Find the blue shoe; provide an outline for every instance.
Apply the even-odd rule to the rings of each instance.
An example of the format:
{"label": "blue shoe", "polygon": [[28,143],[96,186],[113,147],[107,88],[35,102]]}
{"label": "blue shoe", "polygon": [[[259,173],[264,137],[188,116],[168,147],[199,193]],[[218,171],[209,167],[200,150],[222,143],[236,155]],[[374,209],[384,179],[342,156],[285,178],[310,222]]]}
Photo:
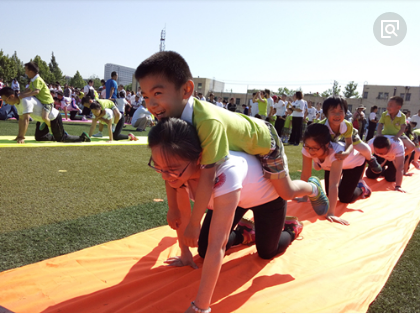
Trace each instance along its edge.
{"label": "blue shoe", "polygon": [[363,198],[367,198],[371,196],[372,191],[371,190],[364,180],[361,180],[357,185],[357,187],[361,189],[363,193],[363,195],[362,193]]}
{"label": "blue shoe", "polygon": [[41,131],[45,129],[46,125],[47,126],[45,122],[41,123],[41,124],[39,128],[40,131],[41,129]]}
{"label": "blue shoe", "polygon": [[323,189],[320,181],[317,177],[313,176],[308,179],[308,182],[313,184],[317,186],[318,191],[318,195],[314,197],[309,197],[309,199],[314,210],[318,215],[326,215],[329,209],[329,200],[326,194]]}

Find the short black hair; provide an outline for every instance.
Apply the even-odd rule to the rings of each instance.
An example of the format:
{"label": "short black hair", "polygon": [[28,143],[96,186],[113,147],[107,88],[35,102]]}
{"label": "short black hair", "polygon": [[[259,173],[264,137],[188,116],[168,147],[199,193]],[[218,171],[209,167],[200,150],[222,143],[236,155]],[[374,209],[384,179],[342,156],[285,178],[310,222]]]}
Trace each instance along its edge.
{"label": "short black hair", "polygon": [[338,106],[339,106],[344,110],[345,114],[347,111],[348,105],[347,107],[347,102],[343,97],[339,96],[330,96],[324,101],[322,106],[323,112],[326,117],[328,117],[328,111],[333,108],[335,108]]}
{"label": "short black hair", "polygon": [[115,71],[114,70],[111,74],[111,78],[117,75],[117,72]]}
{"label": "short black hair", "polygon": [[28,68],[28,70],[32,71],[38,74],[39,73],[39,69],[37,65],[36,64],[32,62],[29,62],[24,65],[24,66]]}
{"label": "short black hair", "polygon": [[88,84],[91,83],[93,83],[93,80],[90,79],[88,82]]}
{"label": "short black hair", "polygon": [[102,84],[106,84],[106,83],[104,79],[102,79],[101,82]]}
{"label": "short black hair", "polygon": [[391,144],[388,138],[382,135],[380,136],[376,136],[373,142],[373,146],[380,149],[383,148],[388,148],[392,145]]}
{"label": "short black hair", "polygon": [[378,109],[378,106],[375,105],[371,107],[371,112],[375,111],[374,110]]}
{"label": "short black hair", "polygon": [[0,90],[0,97],[4,97],[2,96],[8,97],[14,94],[17,95],[17,90],[16,92],[10,87],[5,87]]}
{"label": "short black hair", "polygon": [[125,94],[124,91],[120,91],[119,96],[120,98],[124,98]]}
{"label": "short black hair", "polygon": [[135,78],[138,80],[150,75],[162,75],[169,81],[173,83],[178,90],[183,84],[192,79],[192,75],[189,67],[187,63],[183,57],[176,52],[172,51],[163,51],[154,54],[150,57],[142,62],[137,68],[135,72]]}
{"label": "short black hair", "polygon": [[98,110],[102,110],[102,108],[100,104],[96,102],[92,102],[94,103],[90,104],[90,109]]}
{"label": "short black hair", "polygon": [[307,127],[304,133],[303,138],[303,142],[310,138],[320,145],[321,146],[325,146],[329,144],[331,140],[331,136],[328,128],[326,125],[318,123],[313,123],[308,126]]}
{"label": "short black hair", "polygon": [[399,96],[394,96],[390,98],[389,101],[395,101],[399,106],[403,106],[403,98]]}
{"label": "short black hair", "polygon": [[89,96],[84,96],[81,101],[82,104],[89,103],[91,99],[91,97]]}
{"label": "short black hair", "polygon": [[151,129],[148,135],[148,145],[151,149],[156,146],[160,146],[165,158],[172,157],[177,157],[192,162],[197,161],[202,150],[199,137],[198,136],[196,128],[192,125],[183,120],[175,118],[166,118],[159,121],[159,123]]}

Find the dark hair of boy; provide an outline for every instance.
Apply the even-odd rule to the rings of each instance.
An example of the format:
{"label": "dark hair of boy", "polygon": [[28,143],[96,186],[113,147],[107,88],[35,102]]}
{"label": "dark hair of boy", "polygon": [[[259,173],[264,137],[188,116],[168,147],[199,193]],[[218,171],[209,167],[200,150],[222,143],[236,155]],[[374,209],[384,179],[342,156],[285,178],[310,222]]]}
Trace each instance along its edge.
{"label": "dark hair of boy", "polygon": [[254,97],[257,93],[255,92],[251,95]]}
{"label": "dark hair of boy", "polygon": [[0,90],[0,97],[6,97],[6,98],[14,94],[16,95],[14,96],[18,96],[18,91],[14,91],[11,87],[5,87]]}
{"label": "dark hair of boy", "polygon": [[119,96],[120,98],[124,98],[125,95],[123,91],[120,91]]}
{"label": "dark hair of boy", "polygon": [[61,85],[60,82],[56,81],[56,85],[60,86]]}
{"label": "dark hair of boy", "polygon": [[90,103],[91,97],[89,96],[84,96],[81,101],[82,104],[89,103]]}
{"label": "dark hair of boy", "polygon": [[88,82],[88,84],[91,83],[93,83],[93,80],[90,79]]}
{"label": "dark hair of boy", "polygon": [[29,62],[24,65],[24,66],[28,68],[28,70],[33,72],[37,74],[39,73],[39,69],[33,62]]}
{"label": "dark hair of boy", "polygon": [[63,92],[61,91],[57,91],[56,94],[62,96],[63,96]]}
{"label": "dark hair of boy", "polygon": [[92,109],[97,110],[102,110],[102,108],[100,104],[95,102],[93,102],[90,106],[91,111]]}
{"label": "dark hair of boy", "polygon": [[399,96],[394,96],[390,98],[389,101],[395,101],[399,106],[403,106],[403,98]]}
{"label": "dark hair of boy", "polygon": [[378,108],[376,105],[371,107],[371,111],[369,112],[372,112]]}
{"label": "dark hair of boy", "polygon": [[102,83],[100,84],[104,84],[102,85],[106,84],[105,80],[103,78],[100,82]]}
{"label": "dark hair of boy", "polygon": [[138,80],[150,75],[163,75],[168,81],[173,83],[176,89],[180,89],[183,84],[192,79],[192,75],[190,71],[189,67],[187,63],[181,55],[175,52],[171,51],[163,51],[154,54],[150,57],[142,62],[137,68],[135,72],[135,78]]}
{"label": "dark hair of boy", "polygon": [[315,141],[319,145],[324,147],[330,143],[331,137],[328,127],[326,125],[317,123],[312,123],[314,124],[309,125],[306,129],[303,136],[303,142],[310,138],[311,139]]}
{"label": "dark hair of boy", "polygon": [[346,100],[340,96],[330,96],[324,101],[322,106],[323,112],[326,117],[328,116],[328,111],[331,109],[333,109],[339,106],[344,110],[344,113],[346,113],[348,108]]}
{"label": "dark hair of boy", "polygon": [[388,138],[384,136],[376,136],[373,142],[373,146],[376,148],[382,149],[383,148],[389,148],[391,146],[390,142]]}
{"label": "dark hair of boy", "polygon": [[161,151],[166,160],[170,157],[178,157],[187,161],[197,161],[202,150],[199,138],[195,127],[183,120],[175,118],[168,118],[160,120],[158,124],[151,129],[148,135],[148,145],[150,149],[156,146],[160,146]]}
{"label": "dark hair of boy", "polygon": [[115,77],[117,75],[116,71],[113,71],[111,74],[111,78]]}
{"label": "dark hair of boy", "polygon": [[301,91],[297,91],[296,93],[296,97],[299,101],[300,100],[303,98],[303,95]]}
{"label": "dark hair of boy", "polygon": [[271,94],[271,91],[269,89],[265,89],[264,91],[268,98]]}

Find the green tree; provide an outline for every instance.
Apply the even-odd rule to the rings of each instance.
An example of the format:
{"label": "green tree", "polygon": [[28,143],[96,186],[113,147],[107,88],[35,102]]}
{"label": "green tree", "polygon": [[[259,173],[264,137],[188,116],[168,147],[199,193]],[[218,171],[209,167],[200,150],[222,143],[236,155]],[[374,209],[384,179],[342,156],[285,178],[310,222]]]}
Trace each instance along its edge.
{"label": "green tree", "polygon": [[333,95],[340,96],[341,89],[341,85],[337,85],[339,84],[338,81],[334,80],[334,82],[332,88],[325,91],[320,95],[323,97],[328,97]]}
{"label": "green tree", "polygon": [[12,79],[16,77],[17,75],[17,71],[12,60],[9,56],[4,54],[3,50],[0,50],[0,78],[3,78],[3,82],[7,82],[9,84],[11,83]]}
{"label": "green tree", "polygon": [[54,82],[58,81],[62,86],[65,83],[64,76],[60,68],[59,67],[54,54],[52,51],[52,53],[51,61],[48,66],[49,66],[50,71],[54,76],[55,80]]}
{"label": "green tree", "polygon": [[343,95],[347,98],[360,98],[360,96],[358,92],[356,91],[358,84],[354,83],[354,81],[350,81],[345,87],[345,92],[344,90]]}
{"label": "green tree", "polygon": [[127,91],[131,91],[132,89],[132,83],[131,83],[127,85],[126,84],[125,89]]}
{"label": "green tree", "polygon": [[13,64],[13,66],[16,70],[16,77],[19,83],[21,91],[22,91],[27,84],[28,82],[28,79],[26,75],[25,74],[25,69],[23,63],[17,56],[16,50],[11,58],[10,58]]}
{"label": "green tree", "polygon": [[48,84],[52,84],[56,82],[56,80],[54,74],[51,72],[49,67],[46,62],[42,60],[40,56],[37,55],[33,60],[32,62],[36,64],[38,66],[39,70],[39,74],[44,81]]}
{"label": "green tree", "polygon": [[72,79],[71,79],[69,84],[74,87],[77,88],[83,88],[86,84],[85,80],[82,77],[79,72],[78,70]]}
{"label": "green tree", "polygon": [[296,90],[292,89],[289,89],[286,87],[282,88],[278,88],[278,92],[281,96],[281,94],[285,94],[285,95],[290,97],[294,95],[296,92],[297,91],[302,91],[301,87],[298,87],[300,88]]}
{"label": "green tree", "polygon": [[321,98],[322,97],[326,98],[332,95],[333,94],[332,89],[329,89],[325,91],[321,94]]}

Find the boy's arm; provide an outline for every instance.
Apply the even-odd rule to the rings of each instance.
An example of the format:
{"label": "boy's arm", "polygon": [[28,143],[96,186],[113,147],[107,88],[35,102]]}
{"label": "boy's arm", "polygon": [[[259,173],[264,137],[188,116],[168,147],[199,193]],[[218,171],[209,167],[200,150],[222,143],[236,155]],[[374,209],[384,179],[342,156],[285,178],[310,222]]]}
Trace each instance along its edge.
{"label": "boy's arm", "polygon": [[394,137],[394,138],[396,141],[403,135],[406,128],[406,124],[401,124],[400,130],[399,131]]}
{"label": "boy's arm", "polygon": [[337,160],[332,163],[330,172],[328,196],[330,205],[327,215],[327,219],[331,222],[336,222],[345,225],[350,225],[347,221],[339,217],[335,216],[335,210],[337,202],[338,196],[338,187],[340,182],[342,171],[342,161]]}
{"label": "boy's arm", "polygon": [[376,136],[381,136],[382,134],[383,124],[380,122],[379,122],[377,127],[377,131]]}
{"label": "boy's arm", "polygon": [[105,120],[107,124],[108,128],[109,140],[109,142],[113,141],[112,123],[112,121],[110,120]]}
{"label": "boy's arm", "polygon": [[345,150],[341,152],[339,152],[335,154],[335,158],[338,160],[343,160],[348,157],[348,156],[352,151],[354,149],[353,144],[352,138],[350,137],[346,138],[345,139]]}
{"label": "boy's arm", "polygon": [[26,90],[18,96],[20,97],[18,98],[22,99],[24,98],[38,95],[40,91],[39,89],[34,89],[36,90],[32,91],[29,89]]}
{"label": "boy's arm", "polygon": [[214,166],[210,168],[205,168],[201,170],[201,174],[198,183],[195,199],[196,200],[194,204],[191,216],[190,221],[185,231],[184,236],[184,240],[186,245],[190,247],[197,247],[197,243],[200,231],[200,226],[201,220],[206,210],[212,194],[215,178],[216,171],[216,167]]}
{"label": "boy's arm", "polygon": [[23,144],[27,130],[29,122],[29,119],[30,115],[28,114],[24,114],[19,116],[19,120],[18,124],[19,128],[18,135],[16,139],[18,144]]}

